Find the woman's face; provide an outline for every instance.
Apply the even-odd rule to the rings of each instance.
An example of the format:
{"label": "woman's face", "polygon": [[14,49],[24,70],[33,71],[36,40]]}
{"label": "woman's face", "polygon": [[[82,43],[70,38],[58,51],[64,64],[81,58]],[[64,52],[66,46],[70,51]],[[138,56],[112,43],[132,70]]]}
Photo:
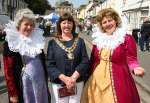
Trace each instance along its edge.
{"label": "woman's face", "polygon": [[115,31],[116,27],[116,22],[113,18],[109,17],[104,17],[102,20],[102,27],[105,33],[106,31],[107,34],[111,34]]}
{"label": "woman's face", "polygon": [[71,34],[72,33],[73,23],[72,21],[65,20],[61,22],[60,25],[61,29],[63,34]]}
{"label": "woman's face", "polygon": [[24,18],[21,23],[19,27],[19,32],[25,36],[27,36],[28,37],[31,33],[34,27],[34,25],[33,21],[26,18]]}

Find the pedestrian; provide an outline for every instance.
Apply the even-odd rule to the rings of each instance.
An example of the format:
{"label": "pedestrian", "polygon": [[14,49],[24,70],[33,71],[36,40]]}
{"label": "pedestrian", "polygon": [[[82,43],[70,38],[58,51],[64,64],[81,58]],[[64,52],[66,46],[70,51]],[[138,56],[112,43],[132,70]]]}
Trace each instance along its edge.
{"label": "pedestrian", "polygon": [[0,24],[0,42],[3,42],[5,39],[5,35],[6,35],[3,29],[5,28]]}
{"label": "pedestrian", "polygon": [[140,99],[137,90],[136,86],[131,74],[132,73],[136,75],[143,76],[144,72],[144,70],[141,66],[140,68],[137,58],[136,44],[132,36],[133,35],[126,34],[126,33],[125,29],[121,26],[121,20],[117,12],[110,8],[106,8],[98,12],[97,19],[97,23],[98,25],[97,30],[98,31],[93,34],[93,47],[91,55],[90,64],[90,69],[93,71],[91,75],[85,85],[81,100],[81,103],[140,103]]}
{"label": "pedestrian", "polygon": [[87,31],[87,35],[90,35],[92,31],[92,28],[91,17],[87,19],[86,24]]}
{"label": "pedestrian", "polygon": [[47,22],[46,20],[44,32],[44,36],[50,36],[51,25],[51,21],[48,20]]}
{"label": "pedestrian", "polygon": [[47,56],[48,60],[48,70],[51,83],[51,89],[50,87],[51,97],[51,103],[78,103],[80,102],[80,98],[82,91],[84,83],[84,82],[86,79],[88,68],[89,59],[87,53],[84,41],[82,38],[78,37],[78,34],[75,33],[75,29],[76,27],[75,22],[72,16],[68,13],[64,13],[59,19],[57,23],[57,35],[53,40],[49,41],[48,48]]}
{"label": "pedestrian", "polygon": [[[4,29],[2,25],[0,23],[0,55],[3,51],[3,42],[5,38],[5,32],[2,30]],[[0,60],[0,71],[1,69],[1,64],[2,64]]]}
{"label": "pedestrian", "polygon": [[[26,8],[27,9],[22,9],[17,12],[14,21],[9,22],[6,26],[5,28],[6,34],[6,41],[4,44],[4,54],[3,52],[4,60],[4,68],[5,76],[8,90],[9,100],[10,98],[10,103],[48,103],[48,90],[47,73],[46,69],[44,52],[43,52],[45,41],[44,43],[43,32],[41,29],[35,27],[35,17],[32,11]],[[23,99],[20,98],[23,96]]]}
{"label": "pedestrian", "polygon": [[149,49],[149,45],[150,39],[149,41],[150,37],[150,22],[148,18],[146,17],[144,20],[144,21],[141,27],[141,32],[140,30],[141,34],[141,38],[140,41],[141,39],[140,44],[140,50],[143,51],[144,51],[144,47],[147,51],[150,51]]}
{"label": "pedestrian", "polygon": [[139,37],[140,29],[137,28],[132,30],[132,35],[138,45],[139,39]]}
{"label": "pedestrian", "polygon": [[45,21],[43,17],[39,17],[39,28],[43,30],[45,29],[44,23]]}

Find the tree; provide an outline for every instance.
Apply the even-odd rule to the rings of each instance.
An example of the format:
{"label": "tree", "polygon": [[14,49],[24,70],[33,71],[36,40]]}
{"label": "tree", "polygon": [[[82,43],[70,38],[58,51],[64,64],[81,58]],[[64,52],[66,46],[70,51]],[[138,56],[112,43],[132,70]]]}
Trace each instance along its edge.
{"label": "tree", "polygon": [[28,4],[28,8],[32,10],[35,14],[39,14],[43,15],[44,14],[46,10],[50,10],[51,9],[51,5],[49,4],[47,0],[26,0],[24,1]]}

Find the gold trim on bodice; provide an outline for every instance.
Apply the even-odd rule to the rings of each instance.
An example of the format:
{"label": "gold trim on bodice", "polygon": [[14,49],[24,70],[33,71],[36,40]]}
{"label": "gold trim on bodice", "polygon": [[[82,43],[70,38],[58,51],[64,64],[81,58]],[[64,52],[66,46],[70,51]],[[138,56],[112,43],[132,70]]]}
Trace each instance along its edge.
{"label": "gold trim on bodice", "polygon": [[110,75],[110,70],[109,72],[110,68],[109,70],[110,66],[110,59],[111,55],[110,50],[106,49],[102,49],[100,53],[100,63],[96,68],[93,74],[96,78],[97,85],[98,85],[101,90],[102,91],[109,86],[111,82]]}

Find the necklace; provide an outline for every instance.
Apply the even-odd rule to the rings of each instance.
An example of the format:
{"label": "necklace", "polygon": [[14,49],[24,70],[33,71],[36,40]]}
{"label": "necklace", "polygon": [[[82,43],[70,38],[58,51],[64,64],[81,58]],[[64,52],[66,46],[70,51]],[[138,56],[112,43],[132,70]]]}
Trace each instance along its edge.
{"label": "necklace", "polygon": [[77,46],[77,44],[78,38],[75,38],[74,42],[71,47],[66,47],[62,42],[57,39],[55,39],[56,43],[64,50],[65,50],[65,51],[67,54],[67,56],[69,60],[73,60],[74,59],[74,55],[73,52]]}

